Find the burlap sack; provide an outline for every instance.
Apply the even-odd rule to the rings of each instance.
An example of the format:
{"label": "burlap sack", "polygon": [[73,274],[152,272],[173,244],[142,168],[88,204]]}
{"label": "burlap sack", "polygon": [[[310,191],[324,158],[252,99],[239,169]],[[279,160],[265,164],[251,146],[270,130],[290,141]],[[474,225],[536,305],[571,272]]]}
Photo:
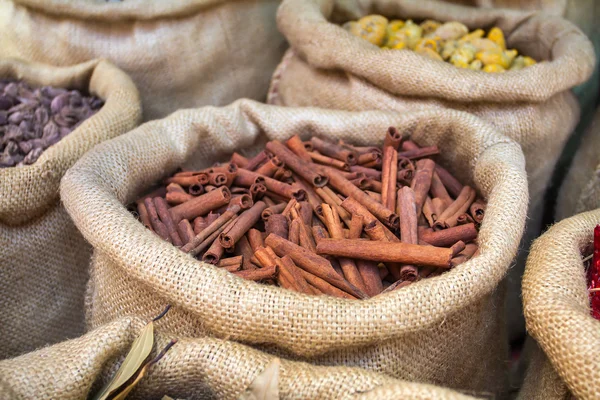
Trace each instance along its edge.
{"label": "burlap sack", "polygon": [[[81,231],[95,248],[86,298],[86,315],[89,327],[96,327],[122,316],[133,315],[148,319],[168,304],[175,305],[164,321],[166,330],[174,335],[222,337],[255,345],[284,357],[325,365],[358,366],[402,379],[437,384],[459,389],[498,392],[505,390],[505,371],[506,343],[501,309],[504,293],[498,286],[515,254],[524,224],[527,200],[527,188],[523,156],[518,145],[495,131],[490,125],[469,114],[443,110],[416,113],[370,112],[354,113],[306,108],[280,108],[243,99],[227,107],[180,111],[163,120],[145,124],[129,134],[98,147],[73,168],[62,181],[61,192],[67,209]],[[296,133],[305,138],[313,134],[323,134],[362,144],[381,143],[388,126],[396,126],[422,145],[439,144],[444,150],[441,160],[462,180],[474,184],[489,201],[485,219],[479,236],[482,255],[438,278],[425,280],[407,288],[365,301],[347,301],[325,296],[317,298],[243,280],[194,259],[151,233],[123,207],[180,165],[207,166],[233,152],[269,138],[285,139]]]}
{"label": "burlap sack", "polygon": [[[16,358],[0,362],[0,397],[14,399],[47,399],[54,398],[80,400],[98,391],[101,381],[112,376],[142,328],[143,322],[136,318],[123,318],[98,328],[82,337],[39,350]],[[201,399],[238,399],[275,358],[271,356],[241,344],[210,338],[179,338],[179,340],[163,358],[149,370],[148,375],[142,379],[127,399],[161,399],[164,395],[188,400]],[[322,399],[326,400],[349,399],[429,399],[466,400],[474,398],[449,390],[429,385],[396,380],[381,374],[350,367],[322,367],[299,362],[281,360],[278,377],[275,381],[278,387],[279,396],[267,400],[288,399]],[[159,332],[156,333],[156,348],[161,348],[172,338]]]}
{"label": "burlap sack", "polygon": [[[384,109],[397,111],[418,110],[430,107],[437,109],[450,108],[472,113],[492,123],[499,131],[520,144],[525,155],[531,201],[527,232],[522,240],[524,249],[539,234],[544,204],[543,197],[558,158],[568,137],[579,121],[579,105],[569,89],[587,80],[594,68],[595,60],[592,44],[577,27],[559,17],[499,9],[480,9],[427,0],[417,2],[406,0],[309,0],[285,0],[278,12],[278,24],[291,46],[274,74],[269,92],[268,103],[289,106],[312,106],[350,110]],[[383,51],[343,30],[337,23],[358,18],[371,13],[378,13],[391,17],[421,19],[430,18],[442,21],[461,21],[471,28],[498,26],[505,32],[508,45],[544,63],[517,72],[490,74],[457,68],[452,65],[427,59],[411,51]],[[522,251],[509,277],[508,315],[511,339],[524,333],[524,321],[521,313],[520,282],[525,263],[526,253]]]}
{"label": "burlap sack", "polygon": [[131,76],[141,93],[145,120],[160,118],[180,109],[208,105],[226,105],[239,98],[246,97],[264,101],[272,72],[280,60],[286,45],[276,26],[275,15],[280,0],[183,0],[175,1],[153,0],[101,1],[83,0],[0,0],[0,51],[2,55],[59,65],[69,65],[100,57],[109,59]]}
{"label": "burlap sack", "polygon": [[[540,362],[538,369],[546,371],[545,379],[549,384],[545,387],[540,387],[540,378],[534,369],[530,368],[525,387],[537,387],[539,398],[553,386],[560,395],[566,392],[564,386],[579,399],[596,399],[600,396],[597,375],[600,366],[600,362],[595,356],[600,350],[600,323],[590,315],[587,281],[581,253],[593,240],[593,229],[600,221],[600,208],[593,211],[585,212],[559,222],[533,243],[523,280],[523,292],[524,310],[529,333],[538,343],[545,355],[537,355],[542,362],[546,356],[549,363]],[[557,383],[556,372],[564,383]]]}
{"label": "burlap sack", "polygon": [[9,59],[0,59],[0,78],[21,78],[33,85],[49,85],[89,91],[105,100],[105,104],[98,113],[84,122],[68,136],[46,150],[33,165],[0,169],[0,309],[0,359],[15,356],[44,345],[80,335],[84,328],[83,300],[91,249],[77,230],[58,198],[60,180],[67,170],[87,151],[99,142],[123,134],[137,125],[141,116],[140,101],[136,87],[128,76],[109,62],[97,60],[69,67],[55,67]]}
{"label": "burlap sack", "polygon": [[600,109],[597,109],[594,120],[583,137],[580,147],[576,153],[573,163],[562,185],[559,195],[556,213],[557,220],[561,220],[575,214],[600,207]]}

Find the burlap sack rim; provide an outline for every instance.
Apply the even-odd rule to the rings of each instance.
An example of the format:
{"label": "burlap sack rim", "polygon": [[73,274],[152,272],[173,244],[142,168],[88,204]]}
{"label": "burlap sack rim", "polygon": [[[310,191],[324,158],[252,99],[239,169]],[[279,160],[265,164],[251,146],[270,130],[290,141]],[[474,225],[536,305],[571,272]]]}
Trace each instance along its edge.
{"label": "burlap sack rim", "polygon": [[175,1],[153,0],[130,0],[119,2],[87,1],[75,0],[11,0],[16,4],[36,10],[50,15],[82,19],[92,19],[108,21],[131,20],[149,20],[163,18],[173,18],[189,16],[211,6],[227,2],[232,0],[179,0]]}
{"label": "burlap sack rim", "polygon": [[[516,253],[525,222],[518,219],[519,210],[526,208],[528,190],[523,155],[520,146],[510,139],[497,133],[491,125],[470,114],[453,110],[424,111],[404,114],[388,112],[382,114],[398,115],[398,124],[429,118],[470,119],[486,127],[480,131],[481,138],[495,137],[494,143],[484,148],[474,161],[474,169],[482,157],[500,162],[512,171],[509,178],[498,179],[489,194],[488,215],[481,226],[480,237],[488,239],[480,244],[480,255],[439,277],[422,281],[406,288],[367,300],[345,300],[326,296],[314,297],[271,286],[245,281],[229,273],[194,259],[150,232],[136,220],[134,225],[127,224],[132,230],[123,231],[124,222],[134,218],[119,201],[109,187],[100,188],[102,171],[94,160],[112,152],[114,148],[127,148],[132,158],[137,156],[130,142],[154,124],[166,123],[195,110],[181,110],[162,120],[149,122],[124,135],[99,145],[85,155],[66,175],[61,184],[61,195],[67,210],[82,233],[98,252],[118,265],[125,259],[129,259],[125,272],[137,280],[152,287],[170,303],[196,314],[206,313],[201,304],[219,297],[229,297],[244,305],[248,320],[235,322],[241,325],[251,322],[251,316],[262,312],[268,303],[285,305],[293,303],[300,308],[327,320],[338,321],[338,332],[342,332],[357,345],[371,344],[442,323],[446,313],[469,305],[495,290],[508,269],[510,262]],[[420,325],[403,321],[402,314],[384,315],[371,312],[380,303],[396,304],[399,298],[404,297],[404,303],[425,307],[420,300],[420,293],[426,291],[434,293],[455,292],[457,287],[468,294],[468,299],[436,304],[437,314],[420,320]],[[506,245],[512,249],[512,256],[494,246],[499,234],[490,228],[490,213],[503,206],[494,199],[515,191],[526,194],[522,205],[518,198],[513,205],[514,215],[502,216],[502,221],[512,221],[511,227],[520,232],[513,242]],[[190,304],[190,294],[173,292],[168,283],[181,278],[164,279],[148,270],[144,273],[154,275],[147,280],[133,265],[141,266],[149,259],[159,259],[166,256],[178,265],[179,275],[199,288],[194,294],[195,300]],[[93,221],[100,212],[103,220],[108,221],[115,236],[128,235],[135,242],[148,247],[141,260],[133,260],[128,248],[116,243],[104,243],[95,233]],[[307,349],[293,338],[281,337],[274,332],[266,332],[260,342],[274,342],[288,350],[313,355],[323,353],[322,349]],[[217,315],[224,320],[214,324],[203,322],[212,335],[251,343],[257,338],[233,334],[228,326],[232,321],[225,316]],[[115,215],[106,215],[105,210],[83,211],[75,199],[75,190],[88,193],[88,199],[94,203],[115,206],[118,211]],[[345,314],[360,315],[364,330],[359,336],[354,334],[355,322],[346,321]],[[284,321],[275,316],[278,325],[298,328],[299,324],[294,324],[294,318],[303,319],[300,315]],[[242,98],[228,106],[234,109],[239,104],[240,108],[260,103]],[[521,161],[515,166],[502,161],[506,154],[517,156]],[[345,347],[347,344],[335,341],[329,346],[327,351]],[[252,290],[252,298],[262,298],[262,302],[244,301],[244,296]],[[330,333],[312,331],[313,342],[320,337],[328,337]],[[217,295],[208,295],[216,286],[220,288]],[[287,111],[293,108],[262,105]],[[377,111],[363,111],[363,115],[381,113]],[[204,107],[206,113],[217,107]]]}
{"label": "burlap sack rim", "polygon": [[[491,74],[459,68],[445,62],[435,61],[409,50],[383,50],[358,37],[352,35],[340,26],[330,23],[325,15],[331,15],[333,0],[284,0],[277,13],[277,25],[292,47],[296,49],[300,57],[316,68],[346,71],[362,78],[394,94],[421,97],[433,97],[468,102],[508,102],[523,101],[538,102],[545,101],[554,95],[586,81],[592,74],[596,63],[594,48],[585,34],[569,21],[548,14],[501,9],[482,9],[430,0],[424,0],[410,3],[409,16],[420,19],[430,18],[442,21],[460,21],[474,29],[469,19],[473,15],[488,19],[491,25],[496,25],[508,15],[517,16],[522,20],[513,28],[518,28],[536,19],[548,18],[564,25],[560,36],[551,45],[572,35],[568,48],[569,54],[553,54],[553,60],[543,62],[519,71],[510,71],[500,74]],[[421,65],[418,88],[408,90],[406,83],[414,79],[414,72],[404,70],[404,65]],[[321,34],[318,41],[304,38],[304,33],[327,30],[327,34]],[[440,76],[445,77],[445,83],[452,87],[448,90],[443,89],[436,83]],[[395,66],[392,79],[380,66]],[[562,82],[548,81],[549,76],[562,78]],[[505,31],[507,43],[511,42],[511,32]],[[357,54],[365,54],[364,60],[355,58]],[[390,0],[373,0],[374,3],[386,3]],[[330,61],[323,61],[325,50]]]}
{"label": "burlap sack rim", "polygon": [[[0,211],[0,220],[8,224],[17,224],[38,215],[59,198],[60,179],[78,158],[96,144],[83,145],[81,139],[88,134],[88,130],[95,125],[102,126],[98,121],[106,120],[112,115],[116,118],[126,110],[132,109],[137,114],[135,125],[141,119],[141,106],[137,89],[128,75],[105,59],[97,59],[67,67],[58,67],[11,58],[0,59],[0,68],[7,65],[11,70],[11,78],[37,82],[46,77],[48,73],[60,74],[62,78],[71,74],[76,75],[83,80],[88,91],[105,99],[105,105],[93,116],[85,121],[66,137],[46,150],[34,164],[26,166],[0,169],[0,197],[4,206]],[[96,81],[93,77],[110,73],[112,77],[110,80]],[[15,209],[20,210],[19,215],[12,214]]]}
{"label": "burlap sack rim", "polygon": [[[74,339],[36,350],[18,357],[0,362],[0,396],[5,395],[12,399],[30,393],[37,393],[40,398],[57,397],[70,399],[90,394],[93,383],[99,378],[107,379],[115,370],[116,365],[121,363],[134,340],[147,322],[137,317],[121,317]],[[152,398],[157,397],[156,388],[160,387],[163,393],[176,398],[211,394],[219,398],[238,398],[277,357],[239,343],[207,337],[197,338],[181,337],[159,363],[155,364],[131,394],[130,398]],[[474,398],[450,389],[425,383],[413,382],[392,378],[384,374],[348,366],[319,366],[304,362],[280,359],[278,383],[280,398],[295,398],[318,395],[320,399],[356,398],[367,399],[397,398],[428,399],[465,400]],[[173,339],[172,335],[163,333],[159,321],[155,328],[155,348],[153,355]],[[68,354],[74,347],[81,348],[91,342],[86,355]],[[47,382],[48,377],[54,374],[56,379]],[[42,359],[43,366],[37,365],[36,359]],[[49,364],[56,359],[55,367]],[[64,363],[71,358],[72,363]],[[174,385],[179,386],[172,392]]]}
{"label": "burlap sack rim", "polygon": [[[591,359],[598,352],[600,340],[600,322],[591,316],[587,286],[587,280],[582,259],[581,249],[593,241],[593,228],[600,222],[600,208],[570,217],[557,223],[535,241],[531,249],[523,278],[523,298],[524,310],[528,332],[535,339],[567,386],[577,397],[588,398],[585,394],[594,389],[589,386],[593,382],[597,382],[597,363]],[[568,283],[569,290],[565,290],[559,282],[548,282],[549,274],[557,275],[557,270]],[[572,339],[568,344],[555,334],[559,329]],[[560,326],[553,323],[553,318],[560,313]],[[565,314],[569,314],[569,322],[565,322]]]}

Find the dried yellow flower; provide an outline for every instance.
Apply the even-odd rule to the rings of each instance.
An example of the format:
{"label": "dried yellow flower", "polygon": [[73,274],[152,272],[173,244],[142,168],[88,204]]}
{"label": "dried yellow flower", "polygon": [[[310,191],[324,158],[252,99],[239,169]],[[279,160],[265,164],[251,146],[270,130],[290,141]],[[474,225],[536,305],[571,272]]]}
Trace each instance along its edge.
{"label": "dried yellow flower", "polygon": [[488,40],[489,39],[501,47],[502,50],[506,50],[506,44],[504,35],[501,29],[497,27],[493,27],[489,32],[487,36]]}
{"label": "dried yellow flower", "polygon": [[431,34],[442,25],[438,22],[433,20],[426,20],[420,24],[422,28],[423,32],[423,36],[427,36]]}
{"label": "dried yellow flower", "polygon": [[455,40],[461,38],[469,32],[468,28],[463,24],[459,22],[447,22],[442,25],[437,29],[435,30],[433,34],[439,37],[443,40]]}
{"label": "dried yellow flower", "polygon": [[493,73],[498,73],[505,72],[505,68],[504,68],[500,65],[494,64],[484,65],[483,70],[484,72]]}

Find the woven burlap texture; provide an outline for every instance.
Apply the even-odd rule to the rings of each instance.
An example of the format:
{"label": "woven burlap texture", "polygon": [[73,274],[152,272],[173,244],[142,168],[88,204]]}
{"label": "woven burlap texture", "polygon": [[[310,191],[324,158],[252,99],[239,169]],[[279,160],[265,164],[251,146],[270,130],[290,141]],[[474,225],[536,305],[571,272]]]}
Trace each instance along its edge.
{"label": "woven burlap texture", "polygon": [[[525,155],[529,186],[531,212],[522,248],[526,248],[539,233],[544,203],[543,197],[556,163],[566,141],[579,120],[580,109],[575,97],[568,89],[587,80],[592,73],[595,62],[593,46],[583,33],[571,23],[555,16],[500,9],[480,9],[427,0],[417,2],[408,0],[285,0],[278,12],[278,26],[291,45],[274,74],[268,96],[268,103],[285,106],[313,106],[354,111],[376,109],[404,112],[432,107],[438,109],[450,108],[472,113],[491,123],[502,133],[520,144]],[[498,26],[506,33],[507,45],[544,62],[521,71],[501,74],[490,74],[458,68],[450,64],[431,60],[411,51],[383,50],[345,31],[337,23],[359,18],[370,13],[377,13],[391,17],[463,22],[471,28]],[[509,277],[508,317],[510,334],[513,339],[524,333],[524,320],[521,313],[520,282],[527,256],[523,251]]]}
{"label": "woven burlap texture", "polygon": [[[86,316],[90,327],[96,327],[120,316],[134,315],[147,319],[156,314],[168,303],[174,306],[165,322],[166,329],[174,334],[194,337],[206,335],[231,339],[259,346],[285,357],[319,364],[359,366],[399,378],[463,389],[500,391],[504,389],[505,343],[502,315],[503,290],[496,290],[515,254],[524,224],[528,195],[523,155],[517,144],[499,134],[488,124],[469,114],[446,110],[402,114],[376,111],[356,113],[308,108],[283,108],[242,100],[227,107],[180,111],[163,120],[147,123],[126,135],[101,145],[68,172],[60,187],[65,206],[83,234],[95,248],[86,300]],[[441,159],[462,181],[474,184],[489,201],[485,219],[479,235],[481,255],[438,278],[425,280],[407,288],[365,301],[346,301],[325,296],[317,298],[243,280],[196,260],[147,231],[123,206],[180,166],[206,167],[234,151],[271,139],[285,139],[296,133],[305,139],[314,134],[323,134],[363,145],[381,143],[388,126],[396,126],[422,145],[439,144],[444,150]]]}
{"label": "woven burlap texture", "polygon": [[131,76],[140,91],[145,120],[163,117],[179,109],[209,105],[226,105],[239,98],[246,97],[264,101],[271,75],[286,48],[285,40],[277,30],[275,16],[280,0],[190,0],[176,1],[150,0],[129,0],[121,2],[78,0],[0,0],[0,52],[4,55],[57,65],[69,65],[100,57],[109,59]]}
{"label": "woven burlap texture", "polygon": [[0,169],[0,305],[3,311],[0,315],[0,359],[18,355],[44,345],[80,335],[84,329],[84,317],[83,302],[91,252],[91,248],[79,233],[59,200],[60,180],[66,171],[87,151],[100,142],[122,134],[137,126],[141,117],[141,107],[137,89],[129,77],[109,62],[97,60],[69,67],[54,67],[9,59],[0,59],[0,78],[22,79],[34,85],[48,85],[78,89],[88,91],[104,99],[106,103],[97,114],[87,120],[58,143],[48,148],[33,165]]}
{"label": "woven burlap texture", "polygon": [[600,388],[597,384],[597,373],[600,363],[593,355],[600,351],[600,323],[590,315],[587,281],[582,259],[582,251],[592,243],[594,227],[600,222],[600,208],[573,216],[558,223],[535,241],[531,249],[523,279],[523,293],[524,311],[529,333],[537,342],[558,374],[566,384],[569,390],[579,399],[596,399],[600,397]]}
{"label": "woven burlap texture", "polygon": [[556,215],[557,220],[561,220],[568,217],[582,212],[600,207],[600,109],[597,109],[593,122],[588,128],[584,136],[566,177],[561,187],[557,204]]}
{"label": "woven burlap texture", "polygon": [[[0,397],[13,399],[52,398],[79,400],[97,391],[102,380],[112,376],[144,324],[138,318],[123,318],[107,324],[79,338],[49,347],[12,359],[0,362]],[[161,361],[153,366],[127,399],[161,399],[163,395],[190,400],[199,399],[237,399],[276,357],[234,342],[210,338],[180,338]],[[314,366],[306,363],[281,360],[278,379],[279,399],[359,399],[364,400],[387,399],[424,399],[467,400],[473,398],[445,389],[429,385],[396,380],[381,374],[350,367],[330,367]],[[161,348],[173,337],[160,333],[160,323],[157,323],[156,344],[155,349]]]}

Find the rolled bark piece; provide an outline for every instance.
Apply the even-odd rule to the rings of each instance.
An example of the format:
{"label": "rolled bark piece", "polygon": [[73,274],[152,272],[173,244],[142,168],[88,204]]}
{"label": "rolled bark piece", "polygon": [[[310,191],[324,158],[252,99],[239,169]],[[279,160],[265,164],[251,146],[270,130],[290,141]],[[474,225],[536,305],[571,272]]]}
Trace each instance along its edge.
{"label": "rolled bark piece", "polygon": [[351,197],[365,207],[382,222],[388,226],[395,229],[399,223],[399,217],[390,210],[367,195],[338,173],[331,171],[329,174],[329,181],[331,186],[344,195],[349,198]]}
{"label": "rolled bark piece", "polygon": [[287,277],[288,281],[292,282],[298,292],[308,294],[312,294],[313,292],[310,288],[308,283],[302,274],[300,270],[289,256],[285,256],[281,258],[277,258],[275,261],[279,269],[279,274]]}
{"label": "rolled bark piece", "polygon": [[354,300],[359,299],[351,294],[336,287],[325,280],[301,268],[299,268],[301,274],[309,284],[315,287],[319,291],[324,294],[340,298]]}
{"label": "rolled bark piece", "polygon": [[334,193],[329,188],[325,187],[326,188],[317,188],[315,191],[323,200],[326,203],[330,206],[336,209],[337,212],[344,222],[348,225],[350,221],[351,216],[346,210],[341,207],[342,200]]}
{"label": "rolled bark piece", "polygon": [[188,243],[190,241],[195,237],[195,234],[191,224],[188,219],[184,219],[179,222],[177,227],[179,235],[184,245]]}
{"label": "rolled bark piece", "polygon": [[352,166],[350,167],[350,171],[354,173],[362,173],[368,178],[380,180],[382,175],[381,171],[371,168],[367,168],[362,166],[356,165],[358,166]]}
{"label": "rolled bark piece", "polygon": [[317,253],[320,255],[330,255],[338,257],[344,257],[383,262],[397,262],[405,264],[410,264],[428,266],[432,266],[440,268],[450,268],[450,261],[452,257],[452,250],[445,248],[401,243],[377,241],[368,241],[352,239],[322,239],[317,246]]}
{"label": "rolled bark piece", "polygon": [[153,200],[158,215],[166,227],[172,242],[175,246],[179,247],[183,245],[183,243],[177,231],[177,226],[170,214],[168,205],[165,199],[161,197],[155,197]]}
{"label": "rolled bark piece", "polygon": [[416,159],[420,158],[427,157],[439,154],[440,152],[438,147],[434,145],[435,146],[431,146],[400,152],[398,153],[398,157],[401,157],[409,159]]}
{"label": "rolled bark piece", "polygon": [[288,225],[288,219],[281,214],[275,214],[268,219],[265,224],[265,230],[268,235],[272,233],[277,235],[285,239],[288,239],[289,226]]}
{"label": "rolled bark piece", "polygon": [[470,214],[474,220],[478,223],[482,222],[485,215],[485,210],[486,206],[484,202],[480,199],[477,199],[476,201],[472,203],[469,210]]}
{"label": "rolled bark piece", "polygon": [[276,265],[275,260],[278,256],[273,256],[265,247],[261,246],[254,253],[254,255],[259,263],[263,268],[271,267]]}
{"label": "rolled bark piece", "polygon": [[276,277],[278,270],[277,266],[272,266],[268,267],[254,270],[245,270],[233,272],[233,274],[239,277],[247,280],[258,281],[269,279],[273,279]]}
{"label": "rolled bark piece", "polygon": [[[294,262],[297,266],[323,279],[329,283],[359,298],[367,298],[366,294],[344,279],[334,270],[330,262],[320,256],[275,235],[271,234],[266,238],[265,243],[273,249],[278,256],[282,257],[288,255]],[[330,239],[322,239],[325,240],[332,240]]]}
{"label": "rolled bark piece", "polygon": [[463,187],[463,185],[448,171],[444,168],[436,164],[435,170],[444,185],[449,193],[454,197],[458,197]]}
{"label": "rolled bark piece", "polygon": [[444,202],[444,208],[450,205],[453,201],[444,185],[439,176],[436,169],[433,174],[430,189],[433,198],[438,198]]}
{"label": "rolled bark piece", "polygon": [[258,230],[253,228],[254,229],[250,229],[247,233],[247,237],[250,245],[253,251],[256,251],[256,249],[262,246],[264,246],[263,234],[259,231]]}
{"label": "rolled bark piece", "polygon": [[[287,204],[285,203],[280,203],[272,206],[268,207],[262,212],[261,217],[264,221],[267,221],[272,215],[281,214],[285,208]],[[267,202],[263,199],[263,201]]]}
{"label": "rolled bark piece", "polygon": [[329,238],[329,236],[325,228],[321,226],[316,225],[312,227],[313,238],[317,244],[321,239],[328,238]]}
{"label": "rolled bark piece", "polygon": [[352,216],[351,221],[349,227],[349,231],[348,238],[351,239],[358,239],[361,237],[364,225],[364,219],[361,215],[355,214],[353,215]]}
{"label": "rolled bark piece", "polygon": [[256,173],[269,177],[273,177],[275,173],[279,168],[283,166],[283,164],[277,157],[273,157],[256,169]]}
{"label": "rolled bark piece", "polygon": [[243,168],[250,171],[254,171],[257,168],[262,164],[268,160],[268,156],[266,152],[264,150],[260,152],[257,155],[250,159],[249,158],[247,165]]}
{"label": "rolled bark piece", "polygon": [[416,164],[416,171],[411,186],[414,192],[415,197],[416,215],[420,217],[423,205],[428,194],[430,187],[433,173],[435,166],[435,162],[429,159],[419,160]]}
{"label": "rolled bark piece", "polygon": [[302,160],[306,162],[312,162],[311,157],[306,149],[304,144],[298,135],[293,136],[287,140],[286,144],[289,149],[294,153]]}
{"label": "rolled bark piece", "polygon": [[379,149],[374,148],[372,150],[359,155],[357,159],[357,164],[362,167],[364,165],[374,163],[372,162],[379,163],[383,163],[381,150]]}
{"label": "rolled bark piece", "polygon": [[269,191],[288,199],[294,198],[300,201],[305,199],[306,195],[306,192],[296,185],[291,185],[259,174],[254,172],[243,169],[239,169],[233,184],[245,187],[250,187],[254,184],[262,183],[267,189]]}
{"label": "rolled bark piece", "polygon": [[171,239],[168,231],[164,223],[160,221],[155,205],[152,198],[145,198],[144,203],[146,210],[147,210],[151,225],[155,233],[164,240],[171,242]]}
{"label": "rolled bark piece", "polygon": [[223,226],[232,220],[237,214],[240,210],[239,205],[234,205],[224,213],[216,219],[209,225],[195,236],[192,240],[181,248],[182,251],[195,255],[193,251],[198,246],[202,243],[216,231]]}
{"label": "rolled bark piece", "polygon": [[236,256],[227,258],[220,260],[217,265],[219,267],[225,267],[233,265],[241,265],[243,261],[243,256]]}
{"label": "rolled bark piece", "polygon": [[[394,163],[393,158],[394,153],[396,153],[396,163],[397,161],[397,152],[390,146],[386,146],[383,151],[382,172],[381,184],[382,188],[381,190],[375,190],[376,192],[380,192],[382,197],[382,204],[388,208],[388,209],[393,210],[393,207],[390,208],[388,199],[391,194],[389,191],[390,181],[391,179],[394,183],[394,188],[397,180],[395,175],[392,175],[393,166],[392,164]],[[397,175],[397,162],[396,164],[396,173]]]}
{"label": "rolled bark piece", "polygon": [[402,141],[402,134],[394,127],[389,127],[386,134],[384,141],[384,148],[389,146],[393,148],[394,150],[398,151],[399,148]]}
{"label": "rolled bark piece", "polygon": [[452,203],[452,200],[448,203],[440,198],[437,198],[437,197],[432,199],[431,204],[436,217],[435,219],[437,220],[447,207],[448,205]]}
{"label": "rolled bark piece", "polygon": [[329,166],[334,167],[341,170],[349,171],[349,165],[342,161],[331,157],[325,156],[319,153],[315,152],[309,152],[310,157],[312,161],[320,164]]}
{"label": "rolled bark piece", "polygon": [[305,182],[302,178],[296,175],[294,176],[295,184],[306,192],[307,198],[306,200],[309,202],[313,210],[319,205],[321,204],[321,200],[312,187]]}
{"label": "rolled bark piece", "polygon": [[[408,187],[404,187],[398,191],[397,209],[400,216],[400,238],[402,243],[413,244],[418,244],[418,217],[416,213],[416,204],[414,191]],[[403,281],[414,281],[418,276],[418,269],[415,265],[409,264],[405,264],[400,267],[399,276]]]}
{"label": "rolled bark piece", "polygon": [[215,265],[217,265],[221,258],[224,253],[224,249],[219,240],[215,240],[208,249],[202,257],[202,261]]}
{"label": "rolled bark piece", "polygon": [[412,281],[403,281],[399,280],[394,283],[386,288],[380,293],[386,293],[397,290],[410,285],[411,283],[412,285]]}
{"label": "rolled bark piece", "polygon": [[236,152],[234,152],[231,158],[231,162],[235,163],[238,167],[242,168],[246,168],[248,164],[249,160],[247,158],[240,154]]}
{"label": "rolled bark piece", "polygon": [[402,151],[409,151],[419,149],[420,147],[415,143],[411,140],[406,140],[402,142],[402,146],[401,147]]}
{"label": "rolled bark piece", "polygon": [[274,154],[288,166],[291,170],[316,187],[321,187],[326,185],[328,181],[327,176],[319,174],[315,169],[310,166],[316,165],[315,164],[304,161],[279,141],[271,141],[266,144],[266,148]]}
{"label": "rolled bark piece", "polygon": [[293,220],[289,226],[289,230],[288,237],[289,241],[297,245],[301,244],[300,243],[300,226],[301,222],[298,220]]}
{"label": "rolled bark piece", "polygon": [[466,248],[466,244],[461,240],[459,240],[453,245],[451,247],[453,257],[455,257]]}
{"label": "rolled bark piece", "polygon": [[[380,293],[383,289],[382,279],[380,275],[379,269],[376,262],[371,261],[361,260],[355,260],[356,266],[360,274],[364,284],[365,292],[372,297]],[[358,215],[354,214],[351,221],[348,237],[350,239],[360,239],[363,229],[363,217]]]}
{"label": "rolled bark piece", "polygon": [[459,195],[454,202],[447,207],[441,215],[439,215],[433,227],[435,229],[443,229],[456,226],[458,217],[462,214],[468,211],[476,197],[476,193],[474,189],[468,186],[464,186]]}
{"label": "rolled bark piece", "polygon": [[190,185],[188,188],[188,193],[193,196],[197,196],[201,195],[205,193],[205,189],[203,185],[199,184],[193,184],[195,185]]}
{"label": "rolled bark piece", "polygon": [[193,224],[194,234],[196,235],[206,228],[209,224],[204,217],[197,217],[193,220]]}
{"label": "rolled bark piece", "polygon": [[304,224],[310,228],[312,224],[313,213],[313,209],[308,201],[303,201],[299,202],[294,206],[299,214]]}
{"label": "rolled bark piece", "polygon": [[180,185],[184,187],[188,187],[195,184],[204,185],[208,184],[209,179],[208,178],[208,173],[200,172],[195,175],[185,176],[178,176],[176,175],[167,179],[165,182],[168,184],[175,183]]}
{"label": "rolled bark piece", "polygon": [[228,203],[231,198],[231,194],[228,188],[225,186],[218,189],[200,196],[174,207],[169,210],[171,214],[173,221],[177,223],[182,219],[191,219],[203,215]]}
{"label": "rolled bark piece", "polygon": [[470,243],[466,245],[464,250],[462,251],[452,259],[452,265],[453,267],[463,263],[475,256],[479,249],[477,244],[475,243]]}
{"label": "rolled bark piece", "polygon": [[175,183],[171,183],[166,186],[166,190],[167,194],[171,192],[187,193],[185,189],[180,185]]}
{"label": "rolled bark piece", "polygon": [[469,223],[471,224],[462,225],[451,228],[440,230],[439,231],[425,230],[419,232],[419,239],[434,246],[446,247],[451,246],[460,240],[467,243],[477,238],[478,233],[474,223]]}
{"label": "rolled bark piece", "polygon": [[219,236],[219,240],[224,249],[229,249],[233,248],[239,239],[243,236],[259,221],[262,212],[266,207],[266,203],[259,201],[249,209],[243,212],[239,217],[235,225],[228,231],[223,233]]}
{"label": "rolled bark piece", "polygon": [[437,217],[437,215],[435,212],[431,198],[428,196],[425,201],[422,209],[422,213],[430,227],[434,224]]}
{"label": "rolled bark piece", "polygon": [[397,242],[400,240],[379,221],[374,215],[370,213],[368,209],[352,197],[348,197],[341,203],[342,207],[352,214],[356,214],[362,216],[364,221],[365,227],[370,224],[373,223],[380,225],[384,232],[388,240]]}
{"label": "rolled bark piece", "polygon": [[[342,257],[338,259],[345,278],[352,284],[366,293],[366,287],[355,263],[351,259]],[[335,239],[344,239],[343,229],[338,215],[336,211],[326,204],[323,204],[322,207],[326,225],[331,237]]]}
{"label": "rolled bark piece", "polygon": [[242,269],[246,270],[251,269],[257,268],[252,264],[251,259],[254,254],[246,235],[237,242],[235,249],[235,254],[242,256]]}
{"label": "rolled bark piece", "polygon": [[328,142],[316,137],[312,137],[310,141],[314,149],[318,151],[322,154],[342,161],[349,165],[356,165],[357,161],[358,155],[357,153],[349,149],[343,147],[337,144]]}
{"label": "rolled bark piece", "polygon": [[154,232],[147,209],[143,201],[137,201],[136,206],[137,204],[137,210],[140,220],[144,226],[153,232]]}
{"label": "rolled bark piece", "polygon": [[172,205],[178,205],[190,200],[194,198],[195,197],[185,192],[167,192],[165,198],[168,203]]}

